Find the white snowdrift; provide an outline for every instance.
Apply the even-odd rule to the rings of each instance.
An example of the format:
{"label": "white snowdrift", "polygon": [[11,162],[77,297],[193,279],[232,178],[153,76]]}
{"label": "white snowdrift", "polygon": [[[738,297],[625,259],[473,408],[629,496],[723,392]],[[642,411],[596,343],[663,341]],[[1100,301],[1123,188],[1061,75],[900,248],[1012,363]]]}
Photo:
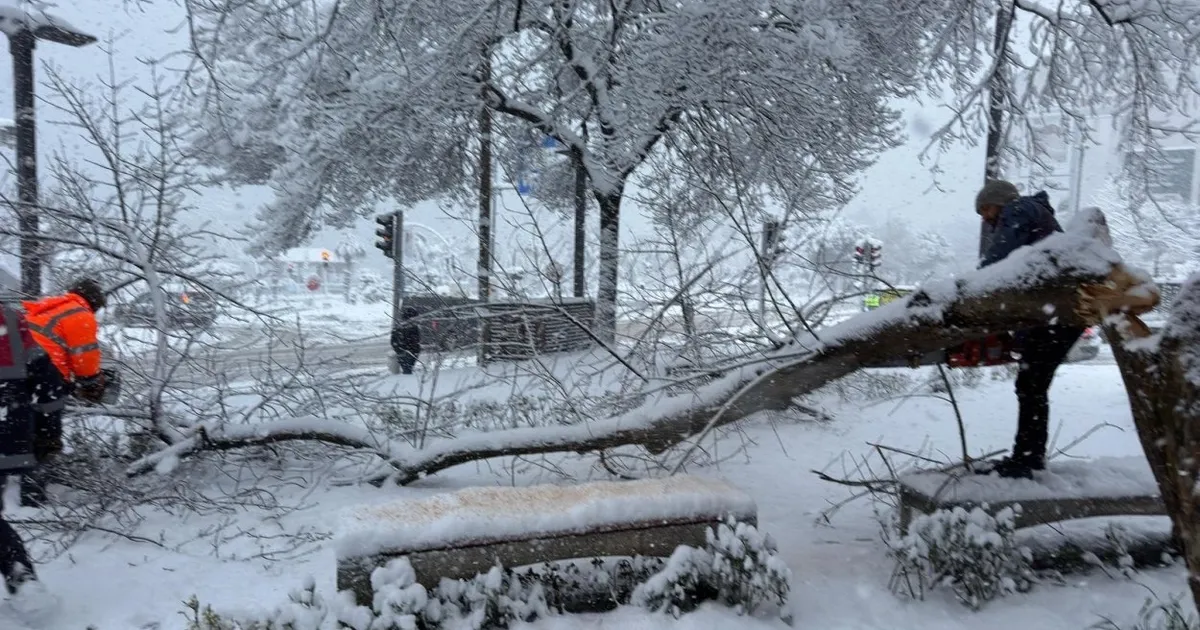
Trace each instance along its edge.
{"label": "white snowdrift", "polygon": [[475,487],[422,499],[403,500],[348,508],[341,521],[343,528],[334,546],[339,557],[363,557],[396,550],[415,551],[446,548],[466,542],[495,541],[530,532],[548,535],[563,535],[601,530],[630,523],[646,523],[727,515],[746,516],[758,513],[754,500],[742,490],[724,481],[682,475],[661,479],[520,487]]}
{"label": "white snowdrift", "polygon": [[976,475],[960,471],[955,475],[938,472],[925,472],[902,476],[900,482],[928,496],[935,496],[951,501],[987,502],[1049,500],[1066,498],[1079,499],[1143,496],[1157,496],[1159,490],[1145,457],[1103,457],[1085,460],[1053,462],[1033,480],[1003,478],[993,475]]}

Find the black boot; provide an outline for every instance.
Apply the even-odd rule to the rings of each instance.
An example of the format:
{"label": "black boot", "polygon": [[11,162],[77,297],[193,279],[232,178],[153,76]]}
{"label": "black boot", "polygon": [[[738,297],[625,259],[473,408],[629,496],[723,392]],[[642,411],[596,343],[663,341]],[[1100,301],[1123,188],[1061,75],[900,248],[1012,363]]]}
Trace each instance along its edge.
{"label": "black boot", "polygon": [[993,462],[979,463],[975,464],[974,470],[975,474],[986,475],[994,474],[1003,478],[1015,478],[1032,479],[1032,472],[1045,469],[1044,461],[1031,457],[1025,457],[1006,457]]}

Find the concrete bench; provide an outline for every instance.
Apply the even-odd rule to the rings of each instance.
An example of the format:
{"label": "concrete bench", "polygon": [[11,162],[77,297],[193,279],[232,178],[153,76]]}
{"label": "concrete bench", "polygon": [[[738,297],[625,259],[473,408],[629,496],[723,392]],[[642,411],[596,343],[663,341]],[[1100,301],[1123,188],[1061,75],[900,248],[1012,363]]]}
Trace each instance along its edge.
{"label": "concrete bench", "polygon": [[669,557],[679,545],[704,546],[708,530],[731,515],[743,522],[757,524],[756,503],[746,493],[725,482],[691,476],[677,476],[663,479],[522,487],[478,487],[417,499],[360,506],[347,511],[336,544],[338,590],[351,590],[362,606],[372,602],[371,572],[394,558],[407,557],[419,582],[429,590],[437,586],[442,578],[469,579],[499,564],[510,569],[551,562],[610,557]]}
{"label": "concrete bench", "polygon": [[992,515],[1008,506],[1019,505],[1021,509],[1015,516],[1015,527],[1020,528],[1080,518],[1111,516],[1165,515],[1165,509],[1148,463],[1142,457],[1111,457],[1088,460],[1050,461],[1046,470],[1034,473],[1034,479],[1006,479],[991,475],[977,475],[960,469],[951,473],[925,472],[901,476],[898,480],[900,530],[905,534],[916,513],[930,514],[936,511],[962,507],[968,510],[985,504]]}

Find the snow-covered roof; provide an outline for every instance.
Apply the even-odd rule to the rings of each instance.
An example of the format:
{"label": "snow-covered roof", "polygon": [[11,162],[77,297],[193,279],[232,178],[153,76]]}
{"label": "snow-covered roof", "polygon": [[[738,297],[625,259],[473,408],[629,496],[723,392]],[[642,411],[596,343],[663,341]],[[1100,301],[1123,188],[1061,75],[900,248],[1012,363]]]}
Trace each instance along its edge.
{"label": "snow-covered roof", "polygon": [[295,263],[318,263],[323,262],[338,263],[345,262],[336,252],[333,248],[299,247],[287,250],[275,257],[276,261]]}

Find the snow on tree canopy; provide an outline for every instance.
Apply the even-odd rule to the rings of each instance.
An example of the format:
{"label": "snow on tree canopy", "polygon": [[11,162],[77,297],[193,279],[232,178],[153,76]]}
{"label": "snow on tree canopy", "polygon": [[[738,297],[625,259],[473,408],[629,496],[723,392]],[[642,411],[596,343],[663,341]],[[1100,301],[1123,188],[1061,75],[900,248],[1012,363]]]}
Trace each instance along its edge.
{"label": "snow on tree canopy", "polygon": [[545,485],[526,487],[477,487],[415,500],[404,500],[360,506],[347,510],[342,519],[342,529],[335,546],[339,558],[352,558],[399,551],[409,552],[444,548],[471,541],[499,540],[528,533],[560,535],[592,531],[633,523],[718,518],[730,513],[740,517],[756,515],[757,505],[749,495],[724,481],[688,476],[676,476],[668,478],[617,482],[593,482],[567,486]]}
{"label": "snow on tree canopy", "polygon": [[1112,498],[1138,496],[1158,496],[1158,488],[1146,459],[1142,457],[1109,457],[1079,461],[1073,460],[1049,463],[1046,470],[1035,473],[1034,479],[1009,479],[991,475],[966,474],[956,479],[949,473],[924,472],[899,477],[902,484],[922,494],[950,502],[990,503],[1020,501],[1065,499]]}

